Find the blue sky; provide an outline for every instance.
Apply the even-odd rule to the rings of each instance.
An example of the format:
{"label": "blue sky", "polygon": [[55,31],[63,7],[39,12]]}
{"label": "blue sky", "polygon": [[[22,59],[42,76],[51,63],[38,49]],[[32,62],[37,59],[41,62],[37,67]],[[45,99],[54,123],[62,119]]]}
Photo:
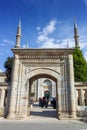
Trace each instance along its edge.
{"label": "blue sky", "polygon": [[67,42],[69,43],[69,47],[74,47],[74,37],[73,39],[74,34],[73,30],[74,20],[76,18],[79,33],[80,37],[79,40],[81,48],[86,59],[87,61],[87,0],[0,0],[0,71],[5,71],[5,70],[3,66],[5,61],[8,56],[12,56],[11,48],[14,48],[16,39],[16,34],[19,17],[21,17],[21,24],[22,32],[21,43],[21,47],[24,48],[25,47],[27,42],[28,42],[29,49],[30,48],[47,48],[45,47],[56,48],[67,47]]}

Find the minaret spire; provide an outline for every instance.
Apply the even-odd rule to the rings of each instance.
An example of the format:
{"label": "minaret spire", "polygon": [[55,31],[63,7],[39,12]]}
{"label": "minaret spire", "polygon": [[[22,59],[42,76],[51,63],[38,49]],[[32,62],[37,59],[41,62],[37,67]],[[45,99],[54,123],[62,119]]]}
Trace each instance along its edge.
{"label": "minaret spire", "polygon": [[75,48],[80,48],[79,42],[79,38],[78,29],[76,22],[76,20],[74,20],[74,34],[75,44]]}
{"label": "minaret spire", "polygon": [[67,48],[69,48],[69,41],[67,41]]}
{"label": "minaret spire", "polygon": [[28,48],[28,41],[26,44],[26,48]]}
{"label": "minaret spire", "polygon": [[20,48],[20,44],[21,36],[21,19],[19,19],[19,23],[17,29],[16,40],[16,44],[15,48]]}
{"label": "minaret spire", "polygon": [[21,27],[21,19],[19,19],[19,22],[18,27]]}
{"label": "minaret spire", "polygon": [[78,28],[77,25],[76,20],[74,20],[74,28]]}

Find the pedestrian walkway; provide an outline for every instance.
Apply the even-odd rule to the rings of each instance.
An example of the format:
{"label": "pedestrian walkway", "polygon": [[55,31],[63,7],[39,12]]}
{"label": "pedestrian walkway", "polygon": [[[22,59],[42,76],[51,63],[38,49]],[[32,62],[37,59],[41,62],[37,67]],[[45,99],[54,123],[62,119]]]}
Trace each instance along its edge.
{"label": "pedestrian walkway", "polygon": [[[55,123],[60,121],[61,123],[61,120],[58,120],[57,115],[56,109],[53,109],[53,107],[49,106],[47,108],[43,107],[45,108],[41,108],[40,105],[39,107],[37,102],[36,104],[35,102],[34,107],[31,108],[30,116],[27,118],[27,120],[37,122],[55,122]],[[79,117],[75,120],[70,120],[72,119],[68,120],[69,119],[65,120],[62,119],[62,121],[66,122],[70,121],[73,122],[71,121],[76,121],[87,122],[87,117]]]}
{"label": "pedestrian walkway", "polygon": [[[52,109],[54,108],[49,105],[46,109],[45,107],[41,108],[38,104],[39,103],[35,103],[33,107],[31,107],[31,111],[29,116],[25,119],[21,120],[16,120],[18,121],[33,122],[37,122],[42,123],[46,122],[47,123],[56,123],[61,122],[59,123],[68,122],[76,122],[80,121],[83,122],[87,122],[87,117],[79,117],[75,120],[70,120],[66,119],[68,120],[65,120],[61,119],[63,120],[58,120],[57,115],[56,109]],[[9,121],[13,121],[14,120],[10,120],[3,117],[0,117],[0,122],[3,121],[7,121],[5,122]]]}
{"label": "pedestrian walkway", "polygon": [[33,104],[35,105],[31,108],[30,117],[29,115],[28,120],[32,120],[36,121],[34,120],[39,121],[47,121],[49,120],[52,121],[50,120],[54,121],[58,121],[57,116],[56,109],[54,109],[50,106],[49,105],[46,109],[45,107],[41,108],[42,107],[38,106],[38,104]]}

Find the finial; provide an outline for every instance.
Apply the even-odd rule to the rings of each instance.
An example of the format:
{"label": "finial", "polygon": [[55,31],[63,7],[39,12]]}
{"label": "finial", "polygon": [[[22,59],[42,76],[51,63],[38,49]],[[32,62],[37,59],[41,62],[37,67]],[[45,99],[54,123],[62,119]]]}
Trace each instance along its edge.
{"label": "finial", "polygon": [[28,41],[26,44],[26,48],[28,48]]}
{"label": "finial", "polygon": [[75,20],[74,18],[74,28],[77,28],[76,18]]}
{"label": "finial", "polygon": [[69,48],[69,39],[67,42],[67,48]]}
{"label": "finial", "polygon": [[21,17],[19,17],[19,22],[18,26],[21,27]]}

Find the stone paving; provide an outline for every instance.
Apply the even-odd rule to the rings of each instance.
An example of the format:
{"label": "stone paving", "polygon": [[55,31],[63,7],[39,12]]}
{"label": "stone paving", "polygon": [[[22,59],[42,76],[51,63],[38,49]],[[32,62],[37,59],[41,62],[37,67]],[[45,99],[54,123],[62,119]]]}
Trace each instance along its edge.
{"label": "stone paving", "polygon": [[[51,108],[53,107],[43,108],[38,107],[35,107],[31,108],[31,115],[25,120],[28,120],[32,122],[40,122],[38,121],[43,122],[55,122],[56,123],[61,121],[61,120],[58,120],[56,113],[56,109]],[[80,117],[74,120],[68,119],[63,119],[62,118],[62,122],[87,122],[87,117]]]}
{"label": "stone paving", "polygon": [[[31,108],[31,111],[30,116],[25,119],[21,120],[21,121],[37,122],[54,122],[55,123],[60,122],[60,120],[57,119],[56,110],[57,109],[53,109],[53,108],[49,106],[48,108],[42,108],[37,106],[39,105],[35,105],[35,106]],[[64,119],[65,120],[62,119],[61,121],[64,122],[80,122],[78,121],[83,122],[87,122],[87,117],[80,117],[75,120],[71,120],[67,119],[68,120]],[[0,122],[3,121],[7,121],[5,122],[12,121],[14,120],[5,119],[7,118],[0,117]],[[20,121],[20,120],[16,120],[19,121]],[[16,121],[15,119],[14,121]]]}
{"label": "stone paving", "polygon": [[[0,130],[87,130],[87,123],[83,122],[85,121],[73,120],[58,120],[56,116],[56,110],[51,107],[49,107],[46,109],[47,108],[34,107],[32,108],[31,109],[31,114],[28,118],[21,120],[13,120],[5,119],[1,117],[0,120]],[[85,119],[87,119],[86,117]]]}

